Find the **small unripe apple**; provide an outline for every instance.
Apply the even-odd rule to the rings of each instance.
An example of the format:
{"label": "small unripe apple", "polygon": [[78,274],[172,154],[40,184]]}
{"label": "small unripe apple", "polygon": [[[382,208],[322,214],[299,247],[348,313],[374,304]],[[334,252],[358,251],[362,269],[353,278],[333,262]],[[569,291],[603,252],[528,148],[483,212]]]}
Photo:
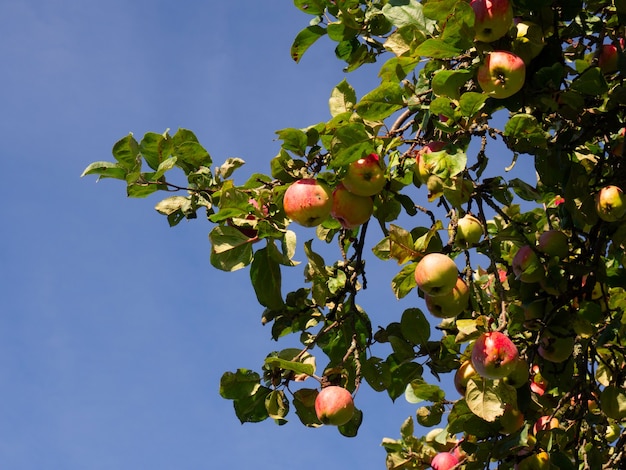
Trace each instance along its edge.
{"label": "small unripe apple", "polygon": [[508,51],[499,50],[487,53],[482,64],[479,67],[477,73],[477,80],[482,90],[490,96],[500,99],[508,98],[521,90],[525,82],[525,66],[524,62],[520,57],[513,53]]}
{"label": "small unripe apple", "polygon": [[558,336],[546,328],[542,333],[539,340],[538,354],[544,359],[550,362],[559,363],[566,361],[571,355],[573,351],[575,340],[575,338],[571,336]]}
{"label": "small unripe apple", "polygon": [[460,366],[455,373],[454,378],[454,386],[461,396],[465,396],[468,380],[478,375],[472,364],[471,360],[465,360]]}
{"label": "small unripe apple", "polygon": [[509,404],[506,404],[504,410],[503,415],[498,419],[502,427],[501,433],[508,435],[508,434],[512,434],[519,430],[523,426],[524,422],[524,414],[518,409]]}
{"label": "small unripe apple", "polygon": [[324,388],[320,391],[315,400],[315,411],[318,418],[323,424],[339,426],[346,424],[351,420],[355,410],[353,398],[349,391],[343,387],[331,385]]}
{"label": "small unripe apple", "polygon": [[471,0],[470,4],[475,14],[475,20],[474,24],[475,34],[475,39],[484,42],[492,42],[504,36],[508,31],[513,21],[513,14],[512,5],[509,0]]}
{"label": "small unripe apple", "polygon": [[438,318],[454,318],[468,308],[469,303],[470,293],[469,288],[463,279],[459,277],[451,292],[445,295],[434,296],[427,294],[423,295],[428,310],[432,315]]}
{"label": "small unripe apple", "polygon": [[552,229],[544,232],[540,235],[537,246],[537,250],[548,255],[560,258],[566,258],[569,253],[568,237],[563,231]]}
{"label": "small unripe apple", "polygon": [[340,183],[333,192],[331,213],[332,217],[339,221],[343,228],[348,229],[353,229],[367,222],[373,213],[374,204],[372,198],[368,196],[359,196],[347,190],[344,185]]}
{"label": "small unripe apple", "polygon": [[459,462],[458,458],[452,453],[448,452],[443,452],[436,454],[431,461],[431,467],[435,470],[449,470],[456,466]]}
{"label": "small unripe apple", "polygon": [[608,222],[614,222],[623,218],[626,213],[626,198],[621,188],[614,185],[609,185],[604,187],[596,193],[595,202],[596,212],[601,219]]}
{"label": "small unripe apple", "polygon": [[515,470],[549,470],[551,467],[549,454],[544,451],[538,452],[540,453],[530,455],[519,462],[515,464]]}
{"label": "small unripe apple", "polygon": [[530,375],[528,363],[522,357],[518,357],[512,370],[504,379],[507,384],[512,386],[516,388],[519,388],[528,383]]}
{"label": "small unripe apple", "polygon": [[[468,248],[477,244],[480,240],[483,234],[483,226],[479,219],[469,213],[458,219],[456,234],[455,235],[454,241],[456,245],[462,248]],[[449,229],[450,233],[453,230]]]}
{"label": "small unripe apple", "polygon": [[508,336],[501,332],[494,331],[484,333],[476,339],[472,350],[471,357],[472,364],[475,370],[483,377],[489,379],[500,379],[507,376],[514,370],[519,354],[517,348]]}
{"label": "small unripe apple", "polygon": [[418,287],[426,294],[433,296],[446,295],[451,293],[457,282],[458,276],[458,268],[452,259],[445,255],[440,253],[429,253],[422,258],[417,264],[414,275]]}
{"label": "small unripe apple", "polygon": [[524,245],[518,249],[512,260],[512,268],[516,278],[525,283],[531,283],[538,282],[544,278],[545,274],[544,268],[538,256],[529,245]]}
{"label": "small unripe apple", "polygon": [[617,71],[618,65],[618,51],[616,46],[612,44],[602,44],[600,54],[598,58],[598,66],[604,74],[612,73]]}
{"label": "small unripe apple", "polygon": [[347,171],[342,181],[345,187],[352,193],[361,196],[372,196],[378,194],[384,187],[386,183],[385,172],[378,154],[372,153],[364,157],[359,159],[349,164]]}
{"label": "small unripe apple", "polygon": [[332,194],[330,188],[324,183],[315,179],[309,178],[296,181],[289,186],[285,192],[283,202],[283,206],[286,214],[289,218],[297,223],[306,227],[312,227],[318,225],[330,216],[332,205]]}

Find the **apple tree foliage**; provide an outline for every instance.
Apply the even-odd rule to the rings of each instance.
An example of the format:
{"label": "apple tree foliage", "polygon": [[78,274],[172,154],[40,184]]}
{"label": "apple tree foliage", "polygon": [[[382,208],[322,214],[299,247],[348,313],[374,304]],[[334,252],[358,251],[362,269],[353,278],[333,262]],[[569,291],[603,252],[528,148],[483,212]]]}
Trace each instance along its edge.
{"label": "apple tree foliage", "polygon": [[[319,426],[313,407],[320,383],[343,385],[357,396],[360,385],[420,404],[414,420],[434,432],[416,437],[413,416],[401,425],[399,438],[383,441],[388,469],[427,468],[435,454],[455,448],[463,468],[595,468],[626,468],[626,255],[626,224],[621,214],[612,221],[598,216],[595,194],[606,185],[626,186],[623,133],[626,122],[626,56],[622,39],[626,34],[625,0],[515,0],[514,17],[533,28],[521,31],[513,23],[507,35],[489,44],[474,40],[475,13],[466,0],[293,0],[307,24],[292,42],[291,55],[296,62],[323,36],[336,43],[335,52],[349,73],[365,64],[378,64],[379,85],[359,98],[347,78],[330,91],[330,119],[307,127],[279,129],[280,152],[270,160],[267,174],[250,174],[244,184],[236,185],[232,176],[245,162],[233,157],[218,165],[191,130],[122,137],[113,147],[114,162],[92,162],[83,174],[126,181],[128,197],[145,197],[158,191],[172,193],[155,206],[171,225],[205,214],[210,225],[211,265],[226,272],[246,268],[273,340],[294,334],[302,346],[269,353],[258,371],[241,369],[223,374],[219,394],[231,401],[241,422],[257,422],[270,418],[283,425],[293,411],[305,426]],[[316,178],[335,188],[351,163],[373,152],[385,162],[387,184],[374,198],[374,217],[357,229],[345,230],[332,217],[310,231],[310,239],[300,244],[281,204],[286,187],[301,178]],[[415,267],[428,252],[441,252],[454,259],[471,292],[469,307],[454,318],[438,319],[417,307],[398,312],[392,323],[375,329],[357,299],[367,284],[367,259],[374,257],[395,263],[397,274],[390,280],[391,292],[399,299],[416,294]],[[469,356],[474,341],[482,332],[501,330],[515,343],[524,362],[521,381],[470,376],[461,395],[446,393],[437,380],[450,379]],[[491,50],[517,51],[526,61],[523,89],[501,100],[483,92],[476,79],[476,71]],[[455,244],[456,221],[470,213],[481,222],[484,232],[477,244]],[[518,160],[533,161],[536,180],[506,177]],[[284,294],[282,275],[304,269],[303,286]],[[338,428],[342,435],[355,436],[366,410],[357,410],[350,422]],[[527,245],[533,262],[522,266],[526,278],[512,267],[517,251]],[[562,233],[549,249],[537,244],[541,234],[552,229]],[[330,262],[320,254],[319,245],[337,244],[337,260]],[[443,149],[426,153],[419,150],[435,140],[445,142]],[[514,426],[504,412],[512,407],[522,419]],[[603,44],[614,44],[614,58],[602,57]],[[557,426],[534,426],[541,416],[549,416]],[[297,245],[307,258],[300,266],[294,257]]]}

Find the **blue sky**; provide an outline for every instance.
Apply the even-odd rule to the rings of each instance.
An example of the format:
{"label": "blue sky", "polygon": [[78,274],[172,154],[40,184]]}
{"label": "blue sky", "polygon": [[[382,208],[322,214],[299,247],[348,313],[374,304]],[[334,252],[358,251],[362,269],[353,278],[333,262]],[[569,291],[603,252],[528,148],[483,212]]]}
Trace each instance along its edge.
{"label": "blue sky", "polygon": [[[321,41],[297,65],[288,57],[291,41],[310,19],[287,2],[126,1],[90,2],[75,0],[4,0],[0,28],[3,32],[0,104],[2,120],[2,232],[0,236],[0,460],[2,468],[15,470],[271,468],[286,469],[384,468],[383,437],[397,438],[401,422],[415,411],[415,406],[362,387],[356,401],[366,414],[358,438],[345,439],[333,428],[305,429],[292,411],[288,425],[279,428],[272,422],[240,425],[230,403],[217,395],[221,373],[241,367],[259,370],[266,353],[295,344],[293,338],[276,344],[260,323],[260,312],[245,270],[228,275],[209,266],[208,224],[200,219],[171,229],[153,207],[160,197],[128,201],[122,182],[78,177],[89,162],[110,159],[112,143],[132,131],[139,138],[146,132],[184,127],[194,130],[217,164],[229,157],[242,157],[247,163],[239,177],[267,169],[278,148],[274,132],[284,127],[302,127],[329,119],[327,100],[333,87],[346,77],[329,41]],[[401,302],[395,301],[388,284],[398,268],[396,264],[371,270],[361,302],[377,326],[397,320],[405,307],[424,305],[415,294]],[[346,76],[360,95],[376,84],[375,65]],[[315,234],[299,232],[301,242]],[[301,267],[288,274],[300,277]],[[374,232],[372,244],[382,235]]]}

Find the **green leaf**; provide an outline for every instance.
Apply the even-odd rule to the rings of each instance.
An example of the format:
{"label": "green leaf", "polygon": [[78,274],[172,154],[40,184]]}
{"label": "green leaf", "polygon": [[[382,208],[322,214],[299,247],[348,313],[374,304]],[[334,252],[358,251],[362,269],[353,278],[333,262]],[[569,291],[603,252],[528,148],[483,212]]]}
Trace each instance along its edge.
{"label": "green leaf", "polygon": [[294,5],[299,9],[305,13],[313,15],[320,15],[324,13],[325,9],[325,0],[294,0]]}
{"label": "green leaf", "polygon": [[329,166],[333,169],[345,166],[370,153],[374,152],[375,148],[372,138],[368,133],[363,123],[348,123],[336,129],[331,145],[332,158]]}
{"label": "green leaf", "polygon": [[364,96],[362,98],[356,106],[355,110],[363,119],[375,121],[379,121],[383,120],[404,106],[404,101],[403,90],[399,83],[391,82],[385,82]]}
{"label": "green leaf", "polygon": [[424,16],[421,3],[415,0],[390,0],[382,7],[382,12],[387,19],[394,25],[399,28],[405,26],[411,25],[418,26],[421,31],[431,33],[433,22],[427,20]]}
{"label": "green leaf", "polygon": [[355,409],[354,413],[350,421],[347,423],[338,427],[339,432],[346,437],[356,437],[359,428],[362,422],[363,414],[361,410]]}
{"label": "green leaf", "polygon": [[424,401],[429,401],[435,403],[441,402],[445,397],[445,393],[441,388],[436,385],[429,384],[421,378],[411,381],[407,386],[405,394],[405,397],[409,403],[415,404]]}
{"label": "green leaf", "polygon": [[150,132],[144,135],[139,145],[140,151],[142,156],[147,163],[153,170],[157,170],[160,164],[171,155],[172,147],[172,141],[167,133],[161,134]]}
{"label": "green leaf", "polygon": [[536,153],[536,148],[547,148],[547,144],[549,136],[543,129],[535,117],[529,114],[516,114],[509,119],[505,126],[504,134],[510,147],[516,151],[524,153]]}
{"label": "green leaf", "polygon": [[362,362],[362,373],[364,378],[373,390],[380,392],[385,391],[391,380],[389,366],[378,357],[369,357],[366,361]]}
{"label": "green leaf", "polygon": [[[465,170],[467,162],[467,155],[462,149],[458,148],[455,149],[450,148],[449,151],[444,150],[435,152],[424,153],[420,158],[423,158],[426,165],[431,168],[431,172],[436,175],[445,180],[452,178]],[[455,153],[449,153],[454,149]]]}
{"label": "green leaf", "polygon": [[598,67],[590,67],[578,76],[571,84],[571,89],[586,95],[595,96],[602,95],[608,91],[608,86],[603,74]]}
{"label": "green leaf", "polygon": [[334,117],[343,113],[352,112],[357,100],[356,93],[353,87],[344,79],[332,90],[329,102],[330,114]]}
{"label": "green leaf", "polygon": [[239,369],[235,372],[227,372],[223,374],[220,380],[220,385],[219,392],[222,397],[226,399],[239,399],[253,395],[257,391],[260,386],[260,377],[258,373],[245,369]]}
{"label": "green leaf", "polygon": [[117,163],[102,161],[94,162],[87,166],[81,175],[81,177],[94,174],[100,177],[97,179],[104,178],[112,178],[116,179],[125,180],[127,175],[127,170],[121,167]]}
{"label": "green leaf", "polygon": [[210,261],[213,266],[221,270],[228,271],[232,271],[240,269],[248,265],[252,262],[253,256],[252,247],[248,237],[235,228],[227,226],[217,226],[210,232],[209,236],[212,246]]}
{"label": "green leaf", "polygon": [[269,417],[278,421],[279,424],[283,424],[286,422],[285,417],[289,411],[289,403],[283,390],[274,390],[265,397],[265,406]]}
{"label": "green leaf", "polygon": [[420,56],[441,59],[446,59],[453,58],[461,54],[463,50],[444,40],[437,38],[428,38],[415,49],[414,54]]}
{"label": "green leaf", "polygon": [[308,48],[312,46],[318,39],[326,34],[326,29],[318,25],[313,25],[307,27],[300,31],[294,40],[291,47],[291,56],[294,61],[298,63]]}
{"label": "green leaf", "polygon": [[253,395],[235,400],[234,405],[236,415],[242,424],[246,422],[260,422],[268,418],[269,416],[266,406],[266,398],[272,391],[270,388],[260,386]]}
{"label": "green leaf", "polygon": [[445,96],[453,99],[457,99],[462,96],[460,93],[460,89],[466,82],[472,78],[473,74],[469,69],[461,69],[459,70],[442,70],[434,74],[432,81],[433,92],[438,96]]}
{"label": "green leaf", "polygon": [[315,373],[315,366],[311,363],[306,363],[295,361],[288,360],[278,357],[269,357],[265,359],[265,365],[274,368],[293,371],[297,374],[303,374],[311,376]]}
{"label": "green leaf", "polygon": [[224,164],[219,167],[218,172],[222,179],[226,179],[230,177],[235,170],[239,168],[245,164],[244,160],[240,158],[231,157],[226,160]]}
{"label": "green leaf", "polygon": [[509,386],[502,381],[494,381],[475,377],[468,381],[466,392],[466,397],[467,404],[470,410],[479,417],[489,422],[493,422],[503,414],[505,405],[509,404],[516,407],[517,400],[517,396],[515,388]]}
{"label": "green leaf", "polygon": [[402,264],[419,258],[421,254],[414,249],[414,242],[410,232],[392,223],[389,228],[389,233],[388,237],[390,250],[388,255],[392,258],[397,260],[398,264]]}
{"label": "green leaf", "polygon": [[466,92],[461,95],[459,102],[459,109],[463,116],[470,118],[474,116],[483,108],[485,103],[489,96],[484,93]]}
{"label": "green leaf", "polygon": [[282,283],[280,265],[271,255],[270,251],[266,247],[256,251],[250,269],[250,277],[258,300],[260,304],[273,310],[279,310],[284,307],[284,303],[281,292]]}
{"label": "green leaf", "polygon": [[426,345],[430,337],[430,324],[421,310],[417,308],[409,308],[404,311],[401,318],[401,330],[404,338],[416,345]]}
{"label": "green leaf", "polygon": [[283,129],[276,132],[280,140],[283,140],[282,148],[293,152],[303,157],[307,146],[308,140],[306,133],[299,129],[289,128],[287,129]]}
{"label": "green leaf", "polygon": [[310,389],[305,388],[297,390],[294,394],[292,402],[296,410],[296,413],[302,423],[307,426],[316,427],[321,426],[321,423],[317,417],[314,406],[315,400],[318,394],[317,389]]}
{"label": "green leaf", "polygon": [[411,263],[404,266],[399,273],[394,276],[391,283],[393,291],[397,299],[403,298],[411,292],[416,286],[415,278],[414,274],[415,270],[415,264]]}

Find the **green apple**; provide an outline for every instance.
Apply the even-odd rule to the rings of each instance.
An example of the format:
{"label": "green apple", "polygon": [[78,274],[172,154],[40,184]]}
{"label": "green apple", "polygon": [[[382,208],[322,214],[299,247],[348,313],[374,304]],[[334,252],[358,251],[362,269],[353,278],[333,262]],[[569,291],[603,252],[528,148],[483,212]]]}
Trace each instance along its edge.
{"label": "green apple", "polygon": [[331,385],[323,388],[316,397],[315,402],[315,411],[318,418],[323,424],[339,426],[346,424],[351,420],[355,410],[353,398],[349,391],[343,387]]}
{"label": "green apple", "polygon": [[417,286],[426,294],[433,296],[445,295],[450,294],[456,285],[458,277],[458,268],[451,258],[441,253],[429,253],[422,258],[418,263],[415,269],[414,275]]}
{"label": "green apple", "polygon": [[349,164],[347,171],[342,181],[345,187],[354,194],[361,196],[372,196],[378,194],[384,187],[386,183],[385,172],[378,154],[372,153],[364,157],[359,159]]}
{"label": "green apple", "polygon": [[[465,249],[475,245],[480,241],[484,231],[483,226],[479,219],[470,214],[467,214],[458,219],[457,227],[454,241],[457,246]],[[449,232],[452,237],[453,232],[450,226]]]}
{"label": "green apple", "polygon": [[513,21],[513,11],[511,2],[508,0],[471,0],[470,4],[475,14],[475,20],[474,24],[475,34],[475,39],[484,42],[492,42],[503,37],[508,31]]}
{"label": "green apple", "polygon": [[524,62],[521,58],[512,52],[502,50],[498,50],[487,53],[482,63],[478,68],[477,73],[477,80],[480,87],[487,94],[495,98],[502,99],[510,97],[522,89],[525,82],[525,76],[526,70]]}
{"label": "green apple", "polygon": [[528,65],[543,49],[545,45],[544,37],[542,29],[540,26],[530,21],[521,20],[515,22],[515,36],[512,42],[511,51],[520,57]]}
{"label": "green apple", "polygon": [[561,363],[567,360],[572,354],[575,342],[575,338],[572,336],[563,336],[557,335],[549,329],[545,329],[541,334],[539,339],[538,354],[544,359],[550,362],[557,363]]}
{"label": "green apple", "polygon": [[470,295],[469,287],[463,279],[459,277],[451,292],[445,295],[434,296],[427,294],[423,295],[428,310],[434,317],[441,318],[452,318],[457,316],[468,308]]}
{"label": "green apple", "polygon": [[518,357],[512,370],[504,379],[507,384],[512,386],[515,388],[519,388],[528,383],[530,378],[529,369],[528,363],[522,357]]}
{"label": "green apple", "polygon": [[512,434],[519,430],[523,425],[525,421],[523,413],[518,409],[510,404],[506,404],[502,416],[500,416],[499,420],[501,427],[501,433],[507,435]]}
{"label": "green apple", "polygon": [[467,385],[469,379],[478,375],[472,364],[471,360],[465,360],[460,366],[455,373],[453,381],[456,389],[461,396],[465,396]]}
{"label": "green apple", "polygon": [[515,464],[515,470],[549,470],[551,467],[549,454],[544,451],[538,452],[540,453],[530,455],[519,462]]}
{"label": "green apple", "polygon": [[512,260],[512,269],[517,279],[518,279],[525,283],[532,283],[541,281],[545,276],[545,271],[540,259],[534,251],[529,245],[524,245],[518,249]]}
{"label": "green apple", "polygon": [[479,375],[488,379],[500,379],[507,376],[512,373],[516,365],[519,354],[517,348],[508,336],[501,332],[496,331],[492,331],[481,334],[476,340],[472,349],[471,357],[472,365]]}
{"label": "green apple", "polygon": [[626,392],[618,386],[612,384],[605,387],[600,393],[600,403],[602,411],[610,418],[620,421],[626,419]]}
{"label": "green apple", "polygon": [[567,257],[569,253],[569,241],[568,237],[564,232],[554,229],[545,231],[541,234],[538,240],[537,249],[541,252],[553,257],[557,257],[562,259]]}
{"label": "green apple", "polygon": [[359,196],[349,191],[341,182],[333,192],[331,213],[332,217],[339,221],[343,228],[348,229],[352,229],[357,227],[368,221],[372,214],[374,206],[373,199],[368,196]]}
{"label": "green apple", "polygon": [[324,183],[312,178],[308,178],[295,181],[289,186],[285,192],[283,202],[283,207],[287,216],[297,223],[306,227],[312,227],[318,225],[330,216],[332,205],[332,194],[330,188]]}
{"label": "green apple", "polygon": [[601,219],[608,222],[614,222],[623,218],[626,213],[626,198],[621,188],[614,185],[609,185],[604,187],[596,193],[595,202],[596,212]]}

